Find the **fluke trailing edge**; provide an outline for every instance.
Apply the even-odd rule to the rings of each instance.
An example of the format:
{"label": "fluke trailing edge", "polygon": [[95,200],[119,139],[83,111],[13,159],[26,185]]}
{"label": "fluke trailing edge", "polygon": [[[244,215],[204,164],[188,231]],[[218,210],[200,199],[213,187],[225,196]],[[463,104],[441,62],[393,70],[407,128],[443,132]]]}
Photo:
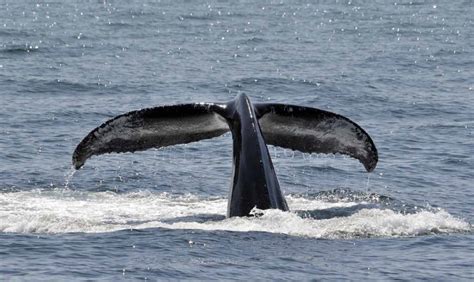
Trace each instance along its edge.
{"label": "fluke trailing edge", "polygon": [[81,168],[89,157],[106,153],[119,152],[131,152],[192,142],[217,137],[231,130],[233,141],[233,176],[228,203],[227,216],[247,216],[254,207],[261,209],[280,209],[286,211],[288,207],[280,188],[266,144],[274,145],[310,153],[335,153],[346,154],[359,160],[369,172],[375,168],[378,158],[376,147],[368,134],[359,126],[347,118],[333,113],[313,108],[282,104],[252,104],[247,95],[241,94],[234,100],[226,104],[214,103],[203,103],[162,106],[134,111],[118,116],[106,122],[89,133],[79,144],[73,154],[73,163],[76,169]]}

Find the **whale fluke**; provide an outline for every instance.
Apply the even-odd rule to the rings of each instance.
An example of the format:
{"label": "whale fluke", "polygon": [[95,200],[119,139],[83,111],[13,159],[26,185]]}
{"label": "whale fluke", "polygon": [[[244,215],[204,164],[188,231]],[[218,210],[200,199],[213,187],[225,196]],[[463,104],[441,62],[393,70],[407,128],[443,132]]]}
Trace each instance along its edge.
{"label": "whale fluke", "polygon": [[225,104],[204,103],[163,106],[134,111],[115,117],[93,130],[82,140],[73,153],[73,163],[76,169],[80,168],[90,156],[114,152],[131,152],[192,142],[215,137],[231,131],[233,140],[233,177],[229,196],[227,216],[248,216],[253,208],[289,210],[286,201],[281,191],[279,184],[267,146],[269,144],[311,153],[335,153],[346,154],[359,160],[369,172],[374,169],[378,160],[377,150],[370,136],[358,125],[347,118],[337,114],[313,108],[281,104],[258,104],[254,106],[245,94],[240,94],[235,100]]}
{"label": "whale fluke", "polygon": [[186,104],[167,106],[162,106],[134,111],[118,116],[104,123],[92,131],[82,140],[73,153],[73,164],[76,169],[82,167],[87,159],[94,155],[109,153],[133,152],[179,144],[183,144],[219,136],[230,130],[225,120],[217,112],[223,111],[226,106],[222,104],[200,103],[198,104]]}
{"label": "whale fluke", "polygon": [[306,107],[282,104],[255,104],[256,113],[259,119],[259,123],[263,133],[266,143],[273,145],[309,153],[329,153],[334,154],[338,153],[348,155],[359,160],[370,173],[375,167],[378,160],[378,154],[375,146],[369,135],[358,125],[347,118],[334,113],[318,109]]}

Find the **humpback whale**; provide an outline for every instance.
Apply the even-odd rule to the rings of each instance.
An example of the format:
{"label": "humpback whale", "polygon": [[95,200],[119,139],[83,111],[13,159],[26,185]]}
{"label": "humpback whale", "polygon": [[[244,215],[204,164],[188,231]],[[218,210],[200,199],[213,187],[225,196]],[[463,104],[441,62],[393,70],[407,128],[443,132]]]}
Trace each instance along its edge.
{"label": "humpback whale", "polygon": [[132,152],[198,141],[219,136],[230,131],[233,139],[233,173],[228,202],[227,217],[248,216],[253,208],[288,210],[288,206],[280,188],[267,146],[269,144],[303,152],[318,153],[344,154],[359,160],[368,172],[374,169],[378,160],[377,150],[370,136],[356,123],[345,117],[331,112],[309,107],[283,104],[261,103],[252,104],[249,98],[244,94],[240,94],[234,100],[227,103],[203,103],[168,105],[128,112],[107,121],[90,132],[77,146],[72,157],[73,164],[76,169],[80,169],[91,156],[115,152]]}

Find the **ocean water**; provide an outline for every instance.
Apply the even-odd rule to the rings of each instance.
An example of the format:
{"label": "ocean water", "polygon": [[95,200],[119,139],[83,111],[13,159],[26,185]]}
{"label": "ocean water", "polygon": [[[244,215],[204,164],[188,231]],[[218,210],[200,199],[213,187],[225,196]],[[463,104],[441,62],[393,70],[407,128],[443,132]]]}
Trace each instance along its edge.
{"label": "ocean water", "polygon": [[[0,1],[0,280],[180,279],[337,280],[474,280],[473,208],[474,204],[474,5],[472,1],[210,1],[14,1]],[[245,93],[255,102],[277,102],[310,106],[339,113],[357,122],[372,136],[379,152],[379,164],[373,173],[367,174],[360,162],[344,156],[304,154],[277,147],[269,147],[283,191],[292,211],[265,210],[258,217],[225,218],[232,163],[232,142],[229,134],[210,140],[144,152],[95,156],[77,173],[71,168],[71,156],[76,145],[91,130],[108,119],[127,111],[164,104],[231,101],[238,93]]]}

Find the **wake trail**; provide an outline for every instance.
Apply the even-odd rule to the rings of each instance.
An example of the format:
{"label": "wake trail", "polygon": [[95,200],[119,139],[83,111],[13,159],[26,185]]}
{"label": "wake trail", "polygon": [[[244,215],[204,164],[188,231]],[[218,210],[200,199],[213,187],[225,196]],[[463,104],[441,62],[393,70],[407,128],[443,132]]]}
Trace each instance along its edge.
{"label": "wake trail", "polygon": [[285,212],[278,210],[253,210],[256,216],[225,218],[227,206],[227,198],[200,198],[192,194],[178,196],[162,193],[156,193],[145,191],[119,194],[111,192],[82,192],[65,189],[58,189],[50,191],[39,190],[20,192],[0,193],[0,232],[57,234],[74,232],[93,233],[111,232],[128,229],[163,228],[171,229],[218,230],[241,232],[267,232],[315,238],[336,239],[379,237],[417,236],[431,234],[463,232],[471,232],[472,226],[467,222],[453,216],[441,208],[411,208],[392,199],[374,194],[346,191],[324,191],[315,196],[301,195],[290,195],[286,196],[291,212]]}

